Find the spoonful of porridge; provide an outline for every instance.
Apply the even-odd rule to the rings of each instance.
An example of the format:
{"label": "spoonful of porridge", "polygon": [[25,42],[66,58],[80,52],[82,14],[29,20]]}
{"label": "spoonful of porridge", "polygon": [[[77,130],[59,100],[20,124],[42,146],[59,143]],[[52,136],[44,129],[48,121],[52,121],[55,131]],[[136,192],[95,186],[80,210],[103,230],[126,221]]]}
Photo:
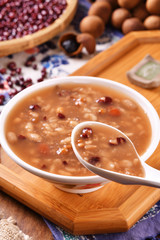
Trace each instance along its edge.
{"label": "spoonful of porridge", "polygon": [[87,122],[83,122],[79,124],[73,129],[71,137],[71,141],[73,150],[76,156],[81,163],[87,168],[94,173],[102,177],[119,183],[126,184],[132,184],[145,185],[155,187],[160,187],[160,171],[159,171],[142,161],[130,139],[121,131],[109,125],[99,122],[89,121]]}

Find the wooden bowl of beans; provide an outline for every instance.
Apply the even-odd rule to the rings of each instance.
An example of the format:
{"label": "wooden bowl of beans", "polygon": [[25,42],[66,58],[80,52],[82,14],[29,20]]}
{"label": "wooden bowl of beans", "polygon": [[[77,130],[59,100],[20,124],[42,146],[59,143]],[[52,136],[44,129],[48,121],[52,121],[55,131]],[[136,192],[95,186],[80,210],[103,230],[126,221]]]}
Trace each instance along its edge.
{"label": "wooden bowl of beans", "polygon": [[70,23],[73,18],[76,11],[77,5],[78,0],[53,0],[49,1],[45,0],[43,2],[38,0],[36,2],[32,0],[28,1],[19,0],[15,1],[7,0],[9,1],[2,0],[0,3],[0,57],[32,48],[50,39],[65,29],[68,24]]}
{"label": "wooden bowl of beans", "polygon": [[[100,177],[95,175],[85,168],[77,159],[72,149],[71,140],[71,132],[78,123],[86,121],[96,121],[105,123],[117,128],[126,134],[133,142],[139,154],[144,161],[150,157],[156,148],[159,142],[159,118],[156,111],[149,101],[136,91],[122,84],[110,80],[92,77],[81,76],[77,77],[66,77],[49,80],[34,85],[20,92],[7,103],[2,112],[0,118],[0,136],[2,148],[15,162],[28,171],[54,183],[60,189],[68,192],[79,193],[92,192],[109,182]],[[99,151],[92,151],[95,148],[89,138],[85,145],[91,153]],[[100,155],[92,156],[93,163],[100,163]],[[85,130],[82,135],[82,138],[88,138],[90,131]],[[83,148],[83,140],[77,144]],[[112,141],[111,144],[116,146],[118,142]]]}

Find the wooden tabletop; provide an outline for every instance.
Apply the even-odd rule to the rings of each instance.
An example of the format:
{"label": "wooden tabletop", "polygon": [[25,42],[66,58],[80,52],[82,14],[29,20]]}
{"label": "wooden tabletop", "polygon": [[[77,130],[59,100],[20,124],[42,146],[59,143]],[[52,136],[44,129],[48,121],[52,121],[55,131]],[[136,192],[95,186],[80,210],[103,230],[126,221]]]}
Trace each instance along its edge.
{"label": "wooden tabletop", "polygon": [[0,211],[3,215],[3,218],[7,218],[11,216],[16,220],[18,226],[25,234],[30,236],[31,238],[32,236],[32,240],[42,240],[46,239],[49,240],[53,240],[52,234],[51,233],[49,229],[45,223],[42,217],[27,207],[17,201],[6,194],[4,192],[0,191]]}

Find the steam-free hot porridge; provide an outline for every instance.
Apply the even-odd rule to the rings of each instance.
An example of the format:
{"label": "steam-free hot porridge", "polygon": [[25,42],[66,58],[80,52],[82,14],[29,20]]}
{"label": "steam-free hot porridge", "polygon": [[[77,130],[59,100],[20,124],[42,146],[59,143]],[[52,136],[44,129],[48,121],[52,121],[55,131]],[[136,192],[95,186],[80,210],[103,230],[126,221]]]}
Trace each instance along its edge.
{"label": "steam-free hot porridge", "polygon": [[[96,125],[94,124],[90,126],[86,122],[86,126],[84,126],[76,132],[75,139],[74,143],[78,152],[82,159],[91,164],[97,167],[124,174],[142,177],[144,177],[144,171],[143,167],[131,142],[127,138],[127,137],[122,134],[114,129],[106,127],[102,125]],[[88,145],[92,145],[92,149],[88,149]]]}
{"label": "steam-free hot porridge", "polygon": [[[77,159],[72,149],[71,142],[71,133],[73,128],[79,123],[85,121],[97,121],[109,124],[117,128],[126,134],[133,142],[139,154],[141,155],[146,151],[151,139],[151,127],[148,118],[140,106],[129,97],[110,88],[87,84],[78,84],[74,83],[70,84],[67,83],[45,88],[37,91],[25,97],[13,108],[8,117],[6,125],[6,135],[11,149],[23,160],[31,165],[36,167],[42,170],[62,175],[75,176],[81,176],[92,175]],[[87,147],[91,152],[94,147],[88,140]]]}

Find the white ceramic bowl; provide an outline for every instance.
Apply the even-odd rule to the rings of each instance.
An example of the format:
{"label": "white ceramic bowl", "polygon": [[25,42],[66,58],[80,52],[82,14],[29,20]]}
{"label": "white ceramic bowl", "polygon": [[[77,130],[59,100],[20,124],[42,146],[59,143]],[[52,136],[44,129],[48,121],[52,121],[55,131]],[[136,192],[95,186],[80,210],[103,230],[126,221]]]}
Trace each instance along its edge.
{"label": "white ceramic bowl", "polygon": [[5,126],[6,120],[11,109],[20,101],[25,97],[31,93],[45,87],[52,86],[63,83],[73,83],[94,84],[115,89],[116,90],[127,95],[139,104],[143,109],[146,113],[150,122],[152,131],[151,141],[149,146],[145,152],[141,157],[144,161],[148,159],[152,154],[155,150],[159,142],[159,134],[160,128],[159,117],[156,111],[149,101],[140,94],[134,90],[122,84],[109,80],[100,78],[81,76],[71,77],[66,77],[49,80],[36,84],[26,89],[19,93],[8,102],[4,108],[1,114],[0,119],[0,134],[1,144],[3,148],[10,158],[14,160],[15,162],[28,171],[53,183],[60,189],[68,192],[77,193],[86,193],[94,191],[100,188],[105,184],[109,182],[105,179],[101,177],[97,176],[87,176],[83,177],[65,176],[59,175],[43,171],[32,166],[25,162],[16,155],[10,148],[6,138],[5,131]]}

